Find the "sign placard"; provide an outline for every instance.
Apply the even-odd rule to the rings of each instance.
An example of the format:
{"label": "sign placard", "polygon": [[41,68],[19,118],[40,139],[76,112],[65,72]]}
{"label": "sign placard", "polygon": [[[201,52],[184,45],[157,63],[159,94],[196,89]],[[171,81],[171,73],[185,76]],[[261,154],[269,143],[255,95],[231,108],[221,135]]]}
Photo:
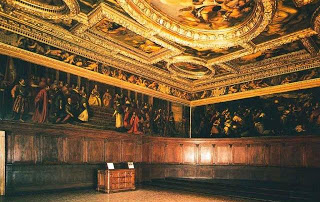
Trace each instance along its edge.
{"label": "sign placard", "polygon": [[110,170],[114,169],[114,164],[112,163],[107,163],[108,170],[109,168]]}
{"label": "sign placard", "polygon": [[133,162],[128,162],[128,168],[130,169],[134,169],[134,165]]}

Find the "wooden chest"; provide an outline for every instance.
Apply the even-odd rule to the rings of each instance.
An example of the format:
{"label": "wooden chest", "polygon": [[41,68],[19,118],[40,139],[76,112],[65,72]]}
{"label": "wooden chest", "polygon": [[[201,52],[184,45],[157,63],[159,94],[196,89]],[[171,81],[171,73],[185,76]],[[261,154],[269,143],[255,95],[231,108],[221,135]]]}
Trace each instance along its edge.
{"label": "wooden chest", "polygon": [[135,170],[133,169],[117,169],[113,170],[98,170],[98,180],[97,189],[98,191],[102,191],[107,193],[120,191],[129,190],[135,190]]}

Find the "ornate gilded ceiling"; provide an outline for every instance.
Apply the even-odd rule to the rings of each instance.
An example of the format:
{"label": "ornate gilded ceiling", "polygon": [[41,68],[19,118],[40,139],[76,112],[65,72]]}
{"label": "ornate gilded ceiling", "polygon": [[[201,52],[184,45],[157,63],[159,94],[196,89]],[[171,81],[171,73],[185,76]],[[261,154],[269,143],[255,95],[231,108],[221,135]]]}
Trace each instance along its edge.
{"label": "ornate gilded ceiling", "polygon": [[[1,0],[0,29],[1,37],[0,48],[5,54],[24,59],[38,57],[37,63],[111,84],[128,88],[154,96],[192,106],[211,103],[235,95],[247,97],[265,94],[271,89],[278,89],[271,92],[285,91],[294,88],[306,88],[311,85],[320,85],[318,68],[320,64],[319,48],[320,40],[318,33],[320,33],[320,2],[316,0],[147,0]],[[292,79],[294,72],[302,72],[298,79]],[[271,82],[272,78],[282,79],[288,82]],[[34,45],[21,45],[23,40]],[[67,70],[62,64],[68,64]],[[291,87],[283,88],[290,83]],[[317,69],[312,71],[307,69]]]}

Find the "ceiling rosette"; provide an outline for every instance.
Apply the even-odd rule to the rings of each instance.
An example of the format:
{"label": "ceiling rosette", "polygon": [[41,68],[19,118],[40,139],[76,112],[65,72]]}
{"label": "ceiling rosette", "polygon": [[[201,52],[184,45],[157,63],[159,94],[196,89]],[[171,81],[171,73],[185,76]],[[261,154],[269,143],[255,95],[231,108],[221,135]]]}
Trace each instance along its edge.
{"label": "ceiling rosette", "polygon": [[195,79],[206,79],[210,78],[214,76],[215,72],[214,68],[211,66],[206,64],[205,60],[198,58],[190,56],[177,56],[168,60],[167,66],[166,66],[169,71],[174,75],[182,78]]}
{"label": "ceiling rosette", "polygon": [[173,41],[182,45],[198,48],[225,48],[245,44],[260,34],[267,26],[271,21],[276,8],[276,0],[262,0],[240,1],[212,0],[201,0],[197,1],[185,0],[181,1],[163,0],[156,1],[154,0],[118,0],[119,3],[126,12],[138,22],[151,30],[153,34],[157,34],[162,37],[168,40]]}

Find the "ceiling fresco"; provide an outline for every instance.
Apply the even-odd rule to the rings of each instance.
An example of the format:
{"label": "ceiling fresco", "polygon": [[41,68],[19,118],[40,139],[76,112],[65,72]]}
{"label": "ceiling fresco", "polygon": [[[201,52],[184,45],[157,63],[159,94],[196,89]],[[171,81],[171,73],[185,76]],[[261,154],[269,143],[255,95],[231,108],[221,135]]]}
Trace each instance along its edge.
{"label": "ceiling fresco", "polygon": [[102,33],[122,42],[132,47],[140,50],[146,53],[154,53],[162,49],[162,47],[149,40],[144,37],[141,36],[114,22],[111,22],[106,19],[104,19],[98,23],[95,27],[95,28],[98,32],[102,32]]}
{"label": "ceiling fresco", "polygon": [[184,47],[185,49],[184,54],[194,56],[192,57],[197,57],[208,60],[221,56],[232,53],[239,50],[244,49],[239,46],[234,46],[236,47],[225,48],[207,49],[196,48],[188,47]]}
{"label": "ceiling fresco", "polygon": [[194,28],[205,29],[212,29],[216,30],[228,28],[237,25],[243,21],[252,13],[254,5],[254,0],[197,0],[193,1],[187,0],[182,0],[178,1],[174,0],[147,0],[148,3],[157,10],[164,13],[166,15],[177,22]]}
{"label": "ceiling fresco", "polygon": [[[137,86],[156,90],[159,97],[159,92],[165,94],[160,98],[172,100],[172,96],[186,99],[185,103],[225,95],[225,92],[236,93],[255,89],[254,85],[249,82],[275,78],[288,79],[280,75],[292,75],[296,72],[319,69],[320,63],[320,0],[154,0],[10,0],[0,2],[0,29],[25,37],[25,43],[33,42],[23,49],[52,59],[54,54],[61,54],[58,60],[97,73],[110,76]],[[10,35],[3,35],[0,45],[6,51],[4,44],[21,49],[21,46],[8,43]],[[23,57],[17,49],[7,54],[14,57]],[[120,72],[118,77],[111,74],[115,71]],[[127,75],[125,79],[121,79],[123,71]],[[139,78],[143,78],[146,82],[136,82]],[[287,82],[281,80],[277,85],[282,85]],[[276,85],[267,85],[263,88],[273,87]],[[208,104],[205,100],[199,104]],[[77,64],[78,60],[82,61],[81,65]],[[103,65],[110,67],[105,69]]]}
{"label": "ceiling fresco", "polygon": [[273,17],[271,22],[261,34],[257,38],[253,39],[254,44],[258,44],[282,36],[289,34],[298,30],[306,29],[306,28],[310,27],[310,20],[314,11],[314,4],[308,4],[300,8],[296,7],[295,3],[290,0],[279,0],[277,3],[277,9]]}
{"label": "ceiling fresco", "polygon": [[304,47],[300,41],[294,41],[294,42],[277,47],[275,47],[275,48],[263,51],[259,51],[255,53],[248,55],[242,57],[234,60],[232,62],[238,65],[245,65],[247,64],[256,62],[271,58],[281,55],[282,55],[298,51],[304,49]]}

